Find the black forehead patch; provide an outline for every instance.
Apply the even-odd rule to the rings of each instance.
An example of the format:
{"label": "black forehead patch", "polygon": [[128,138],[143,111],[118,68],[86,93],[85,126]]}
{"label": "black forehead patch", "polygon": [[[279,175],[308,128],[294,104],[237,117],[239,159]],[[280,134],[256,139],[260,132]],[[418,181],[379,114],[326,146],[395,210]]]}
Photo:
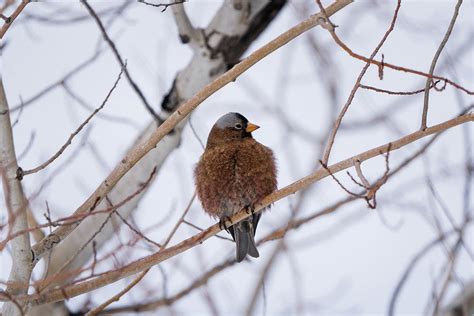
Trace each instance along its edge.
{"label": "black forehead patch", "polygon": [[235,113],[236,116],[244,123],[248,123],[248,119],[244,117],[244,116],[239,113]]}

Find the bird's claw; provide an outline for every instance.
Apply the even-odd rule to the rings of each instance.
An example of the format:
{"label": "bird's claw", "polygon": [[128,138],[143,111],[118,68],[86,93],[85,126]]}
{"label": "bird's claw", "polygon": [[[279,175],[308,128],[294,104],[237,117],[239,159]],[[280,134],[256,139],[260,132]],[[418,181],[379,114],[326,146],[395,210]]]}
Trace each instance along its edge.
{"label": "bird's claw", "polygon": [[244,207],[246,213],[249,214],[250,214],[254,215],[255,213],[255,209],[253,205],[247,205],[246,207],[245,205],[245,209]]}
{"label": "bird's claw", "polygon": [[228,227],[230,226],[227,226],[226,221],[229,221],[231,223],[230,227],[232,224],[232,222],[230,217],[226,216],[226,217],[221,218],[219,222],[219,227],[221,230],[225,230],[224,229],[229,233],[230,233]]}

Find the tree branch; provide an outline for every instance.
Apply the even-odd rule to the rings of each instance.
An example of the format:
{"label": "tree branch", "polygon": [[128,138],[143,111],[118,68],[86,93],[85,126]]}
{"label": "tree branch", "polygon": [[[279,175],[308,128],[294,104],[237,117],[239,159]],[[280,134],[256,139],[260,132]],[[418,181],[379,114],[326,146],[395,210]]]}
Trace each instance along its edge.
{"label": "tree branch", "polygon": [[[4,89],[2,77],[0,75],[0,174],[2,178],[4,196],[8,214],[9,234],[13,234],[17,232],[28,228],[27,213],[28,205],[28,201],[25,197],[21,183],[17,176],[18,167],[17,163],[10,118],[10,113]],[[13,239],[10,243],[12,254],[12,263],[6,291],[11,296],[15,296],[27,293],[32,269],[31,263],[32,259],[32,254],[30,250],[30,238],[29,234],[23,234]],[[4,304],[1,312],[5,315],[18,315],[24,312],[19,310],[13,300]]]}
{"label": "tree branch", "polygon": [[177,0],[167,3],[156,3],[147,2],[144,0],[138,0],[139,3],[141,3],[158,8],[162,7],[161,12],[165,12],[168,7],[184,3],[187,0]]}
{"label": "tree branch", "polygon": [[[429,71],[429,73],[432,77],[439,57],[446,44],[449,39],[458,15],[460,7],[463,1],[462,0],[458,0],[457,4],[456,4],[454,12],[447,30],[441,43],[437,50],[433,59]],[[427,125],[427,117],[429,102],[429,97],[430,87],[433,81],[431,78],[427,78],[424,93],[424,99],[422,115],[421,129],[426,129]]]}
{"label": "tree branch", "polygon": [[143,103],[148,111],[157,122],[161,122],[161,120],[153,108],[148,102],[145,96],[139,87],[136,83],[131,77],[130,73],[126,67],[126,63],[122,57],[121,57],[119,52],[115,44],[108,35],[106,30],[99,17],[93,9],[86,0],[80,0],[84,5],[89,13],[95,21],[99,28],[105,40],[109,45],[121,67],[125,69],[125,75],[131,86]]}
{"label": "tree branch", "polygon": [[13,22],[20,14],[26,6],[31,0],[22,0],[18,7],[15,10],[10,17],[6,18],[3,25],[0,29],[0,39],[3,39],[4,36]]}
{"label": "tree branch", "polygon": [[40,171],[44,169],[58,158],[66,149],[72,142],[72,141],[80,132],[90,121],[96,114],[104,108],[112,93],[117,86],[119,82],[123,72],[126,71],[126,65],[125,63],[112,87],[108,92],[106,96],[101,105],[92,112],[83,123],[81,123],[79,127],[72,133],[70,135],[66,142],[62,145],[60,149],[50,158],[39,166],[29,170],[23,170],[19,172],[19,180],[21,180],[23,176],[35,173]]}
{"label": "tree branch", "polygon": [[[442,233],[436,238],[429,243],[418,252],[410,261],[401,278],[397,284],[393,293],[389,304],[388,315],[391,316],[395,315],[395,308],[398,297],[403,286],[417,262],[427,253],[434,247],[442,242],[449,236],[458,231],[459,230],[455,229],[448,232]],[[463,227],[461,228],[459,233],[462,234],[462,230],[469,224],[469,221],[465,221]]]}
{"label": "tree branch", "polygon": [[349,48],[338,36],[336,32],[330,32],[333,38],[338,45],[352,57],[365,62],[368,62],[382,68],[389,68],[394,70],[413,74],[417,75],[431,79],[435,79],[440,80],[470,95],[474,95],[474,91],[468,89],[448,78],[437,75],[433,75],[414,69],[412,69],[388,63],[384,61],[372,60],[371,59],[356,53]]}
{"label": "tree branch", "polygon": [[194,27],[191,22],[186,12],[182,3],[178,3],[177,5],[172,6],[172,10],[181,41],[184,45],[185,44],[189,43],[192,48],[196,51],[198,51],[200,46],[204,46],[204,42],[203,33]]}
{"label": "tree branch", "polygon": [[[324,150],[322,161],[323,165],[328,165],[329,158],[335,139],[336,135],[341,124],[342,120],[353,100],[357,91],[360,86],[360,82],[365,74],[371,63],[378,52],[382,46],[385,42],[389,35],[393,30],[397,19],[399,10],[401,5],[401,0],[398,0],[396,8],[394,12],[392,20],[388,29],[370,56],[365,65],[361,71],[352,89],[348,99],[343,107],[340,112],[335,122],[328,139],[327,144]],[[329,20],[324,11],[323,11],[326,28],[331,34],[335,34],[334,26]],[[320,1],[321,0],[317,0],[318,5],[322,8]]]}
{"label": "tree branch", "polygon": [[[195,289],[205,284],[213,277],[225,269],[237,263],[235,258],[225,260],[223,263],[217,265],[201,275],[198,279],[194,280],[191,284],[172,296],[137,304],[107,309],[103,313],[109,314],[129,312],[131,311],[136,312],[149,311],[164,306],[172,304],[178,300],[189,294]],[[269,241],[283,238],[288,231],[298,229],[303,225],[311,222],[316,219],[326,215],[332,214],[344,206],[356,200],[356,196],[349,196],[313,213],[297,219],[292,219],[288,224],[274,230],[257,242],[257,247]],[[418,150],[413,153],[410,157],[400,163],[394,170],[390,172],[389,177],[399,173],[402,169],[406,167],[419,156],[427,150],[442,133],[442,131],[434,136]]]}
{"label": "tree branch", "polygon": [[[177,255],[202,243],[206,240],[215,235],[221,230],[219,224],[215,224],[204,231],[189,238],[171,247],[133,262],[117,270],[107,272],[91,280],[86,281],[64,288],[52,290],[43,293],[19,297],[17,298],[27,300],[34,305],[58,301],[76,296],[107,285],[133,274],[137,273]],[[354,165],[354,161],[358,160],[362,162],[387,152],[396,150],[427,136],[438,133],[461,124],[474,121],[474,114],[468,113],[429,128],[423,131],[420,130],[394,141],[359,154],[339,162],[331,166],[327,166],[331,173],[335,173],[348,168]],[[279,200],[296,192],[328,176],[329,172],[324,169],[319,169],[313,173],[267,196],[255,206],[255,211],[257,212]],[[228,225],[234,224],[250,216],[244,209],[231,217]]]}

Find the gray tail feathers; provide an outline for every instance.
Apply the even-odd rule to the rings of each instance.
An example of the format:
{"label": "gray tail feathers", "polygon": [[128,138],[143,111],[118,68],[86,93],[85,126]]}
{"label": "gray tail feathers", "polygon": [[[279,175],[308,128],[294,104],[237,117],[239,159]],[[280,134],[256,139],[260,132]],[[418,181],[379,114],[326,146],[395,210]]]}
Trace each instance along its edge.
{"label": "gray tail feathers", "polygon": [[236,257],[238,262],[240,262],[245,258],[247,254],[255,258],[259,257],[259,253],[256,247],[254,239],[255,230],[253,226],[252,219],[248,220],[245,220],[230,227],[229,228],[232,236],[236,243]]}

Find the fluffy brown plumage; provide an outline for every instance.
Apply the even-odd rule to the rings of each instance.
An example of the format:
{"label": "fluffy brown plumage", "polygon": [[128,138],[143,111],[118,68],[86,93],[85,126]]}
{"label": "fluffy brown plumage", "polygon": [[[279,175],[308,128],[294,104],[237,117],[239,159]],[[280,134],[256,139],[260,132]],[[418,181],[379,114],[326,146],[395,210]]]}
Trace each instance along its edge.
{"label": "fluffy brown plumage", "polygon": [[[246,118],[237,113],[228,113],[220,118],[213,127],[209,135],[206,148],[195,169],[195,177],[198,196],[202,203],[204,210],[210,215],[223,221],[228,217],[246,207],[251,211],[256,202],[277,189],[276,170],[273,152],[268,148],[256,141],[250,133],[259,127],[249,122]],[[254,213],[250,218],[227,228],[236,242],[236,255],[239,262],[243,260],[247,254],[253,257],[259,257],[255,244],[254,237],[261,213]]]}

